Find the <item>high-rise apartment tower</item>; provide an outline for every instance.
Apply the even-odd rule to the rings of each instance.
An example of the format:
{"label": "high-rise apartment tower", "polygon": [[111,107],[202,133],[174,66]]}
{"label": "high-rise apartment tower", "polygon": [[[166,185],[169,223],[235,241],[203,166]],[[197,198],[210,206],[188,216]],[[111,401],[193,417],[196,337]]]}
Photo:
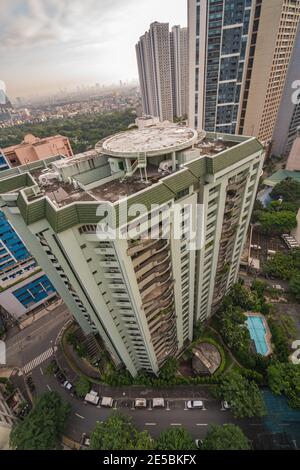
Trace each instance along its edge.
{"label": "high-rise apartment tower", "polygon": [[175,116],[181,117],[187,115],[188,107],[188,33],[187,28],[181,28],[175,25],[170,33],[168,23],[161,23],[155,22],[150,25],[150,30],[142,36],[136,46],[136,50],[143,109],[144,114],[158,117],[162,121],[167,120],[172,121]]}
{"label": "high-rise apartment tower", "polygon": [[271,142],[296,36],[300,12],[300,0],[188,0],[190,71],[190,91],[189,124],[197,128],[202,128],[206,130],[255,136],[265,143]]}
{"label": "high-rise apartment tower", "polygon": [[[264,156],[262,145],[254,138],[222,134],[199,132],[181,125],[163,123],[121,133],[99,142],[95,150],[66,159],[56,157],[0,173],[0,207],[18,231],[62,298],[85,332],[99,333],[116,363],[124,363],[133,376],[142,368],[156,373],[167,358],[177,356],[192,340],[194,322],[208,318],[218,306],[224,295],[237,278],[240,259],[261,174]],[[200,242],[195,245],[189,243],[196,238]],[[103,232],[110,232],[110,237],[103,236]]]}

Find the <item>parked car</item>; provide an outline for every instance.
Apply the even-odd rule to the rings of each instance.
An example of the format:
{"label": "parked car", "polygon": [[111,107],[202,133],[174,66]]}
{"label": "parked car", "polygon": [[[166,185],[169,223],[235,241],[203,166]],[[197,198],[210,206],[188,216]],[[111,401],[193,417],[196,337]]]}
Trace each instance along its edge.
{"label": "parked car", "polygon": [[163,398],[153,398],[152,403],[152,407],[155,408],[164,408],[165,406],[165,402]]}
{"label": "parked car", "polygon": [[201,448],[203,444],[203,440],[201,439],[196,439],[195,442],[196,447],[199,449]]}
{"label": "parked car", "polygon": [[90,439],[89,435],[88,435],[84,433],[83,432],[80,443],[82,449],[86,449],[90,447]]}
{"label": "parked car", "polygon": [[61,372],[58,372],[56,376],[58,380],[61,384],[64,384],[65,383],[66,379],[65,375],[60,371]]}
{"label": "parked car", "polygon": [[102,397],[101,404],[101,406],[111,408],[113,407],[113,404],[114,402],[112,397]]}
{"label": "parked car", "polygon": [[31,405],[29,403],[25,403],[23,407],[18,414],[18,417],[22,419],[23,418],[28,414],[31,409]]}
{"label": "parked car", "polygon": [[204,408],[204,404],[203,401],[192,400],[187,402],[187,408],[190,409],[202,409]]}
{"label": "parked car", "polygon": [[27,384],[29,389],[32,393],[35,392],[35,388],[36,388],[31,375],[30,375],[26,378],[26,382]]}
{"label": "parked car", "polygon": [[147,406],[147,400],[143,398],[136,398],[134,404],[136,409],[137,408],[146,408]]}
{"label": "parked car", "polygon": [[85,396],[84,401],[87,403],[93,404],[93,405],[97,406],[99,402],[100,398],[97,393],[98,392],[92,391],[91,391]]}
{"label": "parked car", "polygon": [[73,390],[73,386],[69,381],[65,381],[63,385],[64,387],[65,388],[69,391],[71,392]]}
{"label": "parked car", "polygon": [[222,408],[225,412],[226,411],[230,409],[231,407],[231,406],[227,401],[223,401],[221,402]]}

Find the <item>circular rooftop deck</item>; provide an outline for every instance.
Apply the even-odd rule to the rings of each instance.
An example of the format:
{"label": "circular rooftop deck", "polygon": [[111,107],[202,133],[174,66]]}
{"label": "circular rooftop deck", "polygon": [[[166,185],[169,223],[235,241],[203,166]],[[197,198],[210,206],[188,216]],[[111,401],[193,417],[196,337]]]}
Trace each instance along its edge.
{"label": "circular rooftop deck", "polygon": [[[197,131],[187,127],[172,125],[165,126],[164,124],[156,126],[129,131],[117,134],[104,140],[99,143],[99,148],[101,144],[103,152],[107,155],[124,158],[130,158],[137,157],[138,154],[145,154],[149,157],[171,153],[188,148],[194,144],[197,140]],[[96,148],[98,147],[97,143]]]}

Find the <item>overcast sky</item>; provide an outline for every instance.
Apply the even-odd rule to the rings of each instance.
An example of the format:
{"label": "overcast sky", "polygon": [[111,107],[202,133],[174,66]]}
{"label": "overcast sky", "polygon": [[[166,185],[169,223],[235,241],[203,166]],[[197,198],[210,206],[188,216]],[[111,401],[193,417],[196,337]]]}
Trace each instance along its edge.
{"label": "overcast sky", "polygon": [[8,96],[24,96],[37,92],[57,91],[60,87],[97,83],[105,84],[137,78],[137,72],[135,52],[135,44],[140,36],[147,30],[152,21],[170,22],[170,26],[177,24],[187,26],[187,11],[186,0],[0,0],[0,78],[6,82]]}

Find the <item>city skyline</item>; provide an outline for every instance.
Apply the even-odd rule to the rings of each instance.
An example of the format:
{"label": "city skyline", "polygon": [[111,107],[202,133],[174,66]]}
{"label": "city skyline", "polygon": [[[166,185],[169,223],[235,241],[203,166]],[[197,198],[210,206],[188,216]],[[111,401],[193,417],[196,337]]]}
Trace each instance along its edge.
{"label": "city skyline", "polygon": [[[89,85],[99,83],[106,85],[138,78],[135,53],[135,43],[153,21],[159,21],[186,26],[186,0],[166,0],[163,4],[157,0],[152,2],[132,0],[123,5],[115,0],[97,2],[93,0],[88,0],[83,3],[76,0],[71,2],[60,2],[56,0],[16,0],[12,2],[5,0],[0,5],[0,45],[2,80],[6,83],[8,96],[14,99],[19,96],[28,96],[34,93],[39,94],[53,93],[64,87],[75,87],[82,84]],[[18,72],[22,68],[22,75]]]}

